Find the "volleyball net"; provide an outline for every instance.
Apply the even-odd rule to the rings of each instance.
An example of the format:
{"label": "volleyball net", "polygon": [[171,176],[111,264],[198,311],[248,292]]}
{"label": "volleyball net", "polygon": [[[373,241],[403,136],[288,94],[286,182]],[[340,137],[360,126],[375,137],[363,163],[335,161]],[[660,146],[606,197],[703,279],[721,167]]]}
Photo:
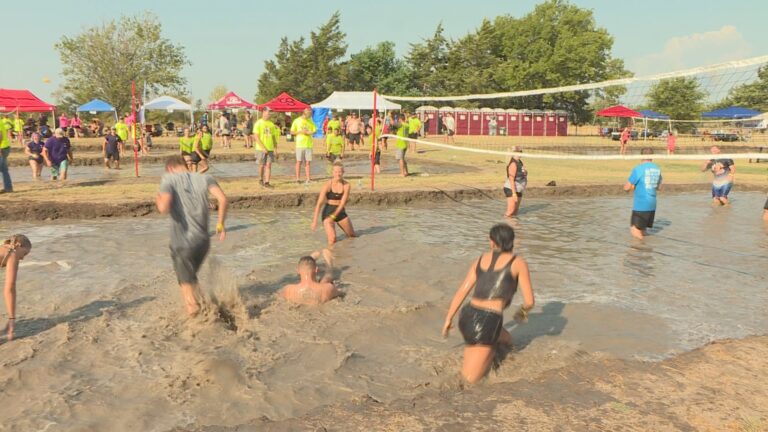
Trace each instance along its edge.
{"label": "volleyball net", "polygon": [[[608,160],[619,159],[641,159],[640,147],[655,148],[654,159],[701,160],[711,158],[709,148],[715,144],[723,149],[719,157],[768,160],[768,114],[759,110],[764,107],[768,85],[768,55],[752,58],[659,74],[551,88],[484,94],[429,96],[382,95],[386,99],[400,103],[411,112],[415,112],[422,122],[420,138],[400,138],[416,144],[448,149],[509,156],[517,146],[523,147],[527,158]],[[629,149],[626,155],[617,154],[623,133],[629,136]],[[666,155],[669,145],[675,145],[675,154]],[[393,130],[384,136],[390,139],[396,138]]]}

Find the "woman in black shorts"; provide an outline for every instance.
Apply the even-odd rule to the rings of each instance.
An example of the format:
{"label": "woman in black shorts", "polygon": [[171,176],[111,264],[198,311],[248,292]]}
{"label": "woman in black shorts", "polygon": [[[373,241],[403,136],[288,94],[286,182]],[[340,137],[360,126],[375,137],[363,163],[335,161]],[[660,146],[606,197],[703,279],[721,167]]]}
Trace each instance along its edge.
{"label": "woman in black shorts", "polygon": [[336,161],[333,165],[332,178],[323,187],[320,192],[314,213],[313,221],[311,227],[312,231],[316,231],[319,216],[322,206],[322,223],[327,236],[328,244],[333,245],[336,241],[336,231],[335,227],[337,223],[349,238],[356,237],[353,227],[349,218],[346,213],[346,204],[348,201],[351,188],[351,184],[343,179],[344,169],[341,161]]}
{"label": "woman in black shorts", "polygon": [[[506,168],[506,179],[504,185],[504,192],[507,199],[507,208],[504,216],[507,217],[515,216],[519,210],[524,190],[527,185],[527,172],[522,161],[519,156],[513,156],[510,160]],[[514,151],[519,152],[523,151],[519,147],[515,147]]]}
{"label": "woman in black shorts", "polygon": [[527,319],[528,312],[534,307],[534,298],[528,265],[525,260],[513,254],[515,233],[511,227],[505,224],[497,224],[489,231],[490,249],[473,262],[462,284],[454,296],[445,319],[442,333],[445,338],[453,325],[452,320],[467,296],[473,291],[471,300],[460,310],[459,327],[465,341],[462,375],[470,384],[476,383],[487,373],[492,362],[497,344],[512,345],[511,334],[503,328],[503,310],[509,306],[518,287],[523,297],[523,304],[513,317],[524,323]]}
{"label": "woman in black shorts", "polygon": [[44,160],[42,155],[44,144],[41,140],[39,133],[35,132],[31,135],[32,141],[28,143],[25,149],[25,152],[28,156],[29,163],[32,170],[33,179],[38,180],[41,176],[41,172],[44,164]]}

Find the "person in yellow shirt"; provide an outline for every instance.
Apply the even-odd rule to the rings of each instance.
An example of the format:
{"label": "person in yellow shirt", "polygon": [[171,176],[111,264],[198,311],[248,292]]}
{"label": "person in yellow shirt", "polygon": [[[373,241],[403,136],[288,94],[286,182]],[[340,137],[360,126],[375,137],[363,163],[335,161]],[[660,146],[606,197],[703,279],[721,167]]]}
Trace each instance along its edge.
{"label": "person in yellow shirt", "polygon": [[275,159],[277,152],[277,145],[280,133],[278,126],[271,120],[271,111],[267,108],[262,113],[262,117],[253,124],[253,134],[255,138],[254,145],[257,152],[256,156],[259,167],[259,173],[260,183],[263,187],[270,188],[274,187],[270,184],[271,174],[271,166]]}
{"label": "person in yellow shirt", "polygon": [[2,176],[3,188],[0,193],[9,193],[13,191],[12,182],[8,168],[7,160],[11,150],[10,145],[11,141],[10,136],[10,130],[7,125],[7,123],[3,121],[5,119],[0,119],[0,176]]}
{"label": "person in yellow shirt", "polygon": [[18,141],[19,145],[23,147],[23,141],[24,135],[23,131],[24,125],[24,120],[20,116],[18,110],[15,114],[15,117],[13,125],[14,132]]}
{"label": "person in yellow shirt", "polygon": [[122,119],[118,119],[114,126],[117,136],[119,136],[123,142],[123,143],[127,143],[129,134],[129,128],[126,123]]}
{"label": "person in yellow shirt", "polygon": [[329,129],[329,133],[326,138],[327,158],[332,162],[343,159],[344,141],[344,137],[340,133],[340,128],[338,127],[334,129]]}
{"label": "person in yellow shirt", "polygon": [[341,130],[341,121],[339,120],[337,115],[332,112],[331,111],[330,117],[331,115],[330,119],[327,124],[327,134],[330,135],[333,130],[336,129]]}
{"label": "person in yellow shirt", "polygon": [[[411,113],[408,119],[408,137],[415,140],[419,138],[419,134],[421,127],[421,122],[415,113]],[[415,142],[411,141],[409,143],[409,148],[412,152],[415,151]]]}
{"label": "person in yellow shirt", "polygon": [[305,162],[305,175],[307,184],[311,181],[310,174],[310,166],[312,159],[313,140],[312,135],[318,130],[312,119],[312,108],[306,108],[300,117],[296,118],[292,123],[290,133],[294,136],[296,157],[295,174],[296,181],[300,182],[300,171],[301,163]]}

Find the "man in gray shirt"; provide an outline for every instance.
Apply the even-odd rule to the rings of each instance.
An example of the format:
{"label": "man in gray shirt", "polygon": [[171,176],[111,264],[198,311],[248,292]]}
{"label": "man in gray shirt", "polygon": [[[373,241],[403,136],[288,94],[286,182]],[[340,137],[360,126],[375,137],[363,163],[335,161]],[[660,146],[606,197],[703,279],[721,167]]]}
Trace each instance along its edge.
{"label": "man in gray shirt", "polygon": [[221,241],[225,239],[224,223],[227,209],[227,199],[217,182],[209,175],[188,172],[184,158],[177,155],[169,158],[166,163],[166,173],[162,179],[156,203],[161,214],[170,214],[172,219],[170,249],[174,267],[181,290],[187,313],[191,316],[197,315],[200,308],[197,298],[198,281],[197,274],[209,250],[210,240],[208,232],[209,218],[209,209],[208,192],[218,201],[218,222],[216,231]]}

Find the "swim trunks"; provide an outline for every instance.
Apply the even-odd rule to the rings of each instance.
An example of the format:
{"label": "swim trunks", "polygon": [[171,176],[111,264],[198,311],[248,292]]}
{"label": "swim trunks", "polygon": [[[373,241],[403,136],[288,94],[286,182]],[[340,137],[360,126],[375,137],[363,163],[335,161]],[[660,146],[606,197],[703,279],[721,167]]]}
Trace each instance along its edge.
{"label": "swim trunks", "polygon": [[495,312],[477,308],[468,303],[462,309],[460,313],[459,324],[459,328],[467,345],[494,345],[498,340],[502,328],[503,316]]}
{"label": "swim trunks", "polygon": [[638,229],[642,230],[653,227],[655,216],[655,211],[639,211],[633,210],[631,218],[631,225]]}

